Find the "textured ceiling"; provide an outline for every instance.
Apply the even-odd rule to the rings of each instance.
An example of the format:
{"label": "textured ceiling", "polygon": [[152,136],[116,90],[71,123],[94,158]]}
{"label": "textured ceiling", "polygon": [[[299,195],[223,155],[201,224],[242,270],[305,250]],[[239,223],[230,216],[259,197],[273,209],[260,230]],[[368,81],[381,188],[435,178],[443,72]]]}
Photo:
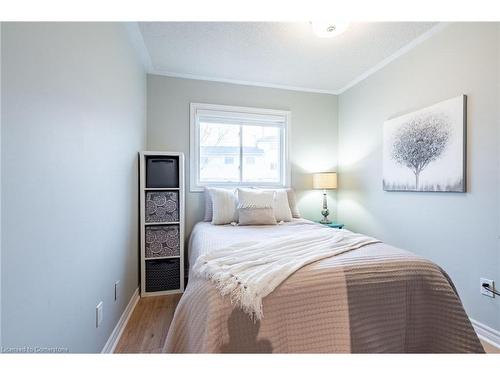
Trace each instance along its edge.
{"label": "textured ceiling", "polygon": [[238,81],[274,86],[282,86],[334,92],[341,90],[354,80],[432,28],[437,23],[354,23],[342,34],[334,38],[318,38],[312,31],[310,23],[218,22],[147,22],[138,24],[151,60],[153,72],[181,76],[196,76],[200,78],[219,80]]}

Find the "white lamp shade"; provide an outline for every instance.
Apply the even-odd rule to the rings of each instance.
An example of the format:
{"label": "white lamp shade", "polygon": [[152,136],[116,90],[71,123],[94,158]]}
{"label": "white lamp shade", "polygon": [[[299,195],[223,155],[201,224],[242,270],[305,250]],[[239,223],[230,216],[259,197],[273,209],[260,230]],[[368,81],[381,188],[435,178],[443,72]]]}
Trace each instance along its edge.
{"label": "white lamp shade", "polygon": [[313,188],[316,189],[336,189],[337,187],[337,173],[335,172],[325,172],[323,173],[317,173],[313,174]]}

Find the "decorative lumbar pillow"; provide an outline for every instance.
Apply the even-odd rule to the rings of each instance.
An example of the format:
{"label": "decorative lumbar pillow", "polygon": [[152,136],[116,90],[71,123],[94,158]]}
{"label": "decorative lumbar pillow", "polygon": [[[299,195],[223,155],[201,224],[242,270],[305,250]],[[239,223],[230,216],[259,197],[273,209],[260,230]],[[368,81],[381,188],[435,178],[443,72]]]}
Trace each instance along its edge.
{"label": "decorative lumbar pillow", "polygon": [[239,225],[276,225],[277,223],[275,218],[273,208],[239,208],[238,211]]}
{"label": "decorative lumbar pillow", "polygon": [[212,219],[211,223],[217,225],[229,224],[233,222],[237,222],[238,220],[237,201],[236,196],[234,191],[225,189],[214,188],[210,188],[209,190],[212,203],[213,212]]}
{"label": "decorative lumbar pillow", "polygon": [[239,188],[237,189],[238,201],[238,208],[273,208],[274,199],[275,191],[273,190],[247,189]]}
{"label": "decorative lumbar pillow", "polygon": [[204,217],[203,221],[207,222],[211,222],[212,221],[213,211],[213,206],[211,197],[210,192],[210,188],[205,188],[204,192],[204,196],[205,208]]}
{"label": "decorative lumbar pillow", "polygon": [[279,189],[275,191],[274,204],[274,211],[275,217],[278,222],[282,221],[287,222],[292,221],[292,214],[289,203],[287,190],[283,189]]}
{"label": "decorative lumbar pillow", "polygon": [[301,218],[301,216],[297,206],[295,193],[293,189],[289,188],[287,190],[286,188],[288,199],[288,201],[291,212],[293,218]]}
{"label": "decorative lumbar pillow", "polygon": [[271,191],[251,189],[252,190],[242,189],[238,189],[238,206],[239,225],[270,225],[277,224],[273,208],[275,191]]}

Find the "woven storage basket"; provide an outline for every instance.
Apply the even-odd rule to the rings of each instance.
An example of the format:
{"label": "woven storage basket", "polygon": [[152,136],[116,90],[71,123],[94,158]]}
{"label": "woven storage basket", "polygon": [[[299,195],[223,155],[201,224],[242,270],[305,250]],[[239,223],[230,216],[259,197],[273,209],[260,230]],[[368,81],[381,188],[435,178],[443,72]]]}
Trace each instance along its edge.
{"label": "woven storage basket", "polygon": [[153,292],[180,289],[180,263],[179,259],[170,259],[166,260],[146,260],[146,273],[145,277],[146,285],[146,292]]}

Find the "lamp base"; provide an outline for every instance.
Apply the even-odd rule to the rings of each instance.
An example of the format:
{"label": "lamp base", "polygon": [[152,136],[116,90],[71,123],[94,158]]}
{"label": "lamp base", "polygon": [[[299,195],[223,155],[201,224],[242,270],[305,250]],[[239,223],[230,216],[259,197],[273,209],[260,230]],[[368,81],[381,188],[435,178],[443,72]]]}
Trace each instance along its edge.
{"label": "lamp base", "polygon": [[321,212],[321,213],[323,217],[320,221],[321,224],[330,224],[332,223],[329,219],[328,221],[328,217],[330,213],[327,206],[327,199],[326,190],[324,190],[323,195],[323,208]]}

